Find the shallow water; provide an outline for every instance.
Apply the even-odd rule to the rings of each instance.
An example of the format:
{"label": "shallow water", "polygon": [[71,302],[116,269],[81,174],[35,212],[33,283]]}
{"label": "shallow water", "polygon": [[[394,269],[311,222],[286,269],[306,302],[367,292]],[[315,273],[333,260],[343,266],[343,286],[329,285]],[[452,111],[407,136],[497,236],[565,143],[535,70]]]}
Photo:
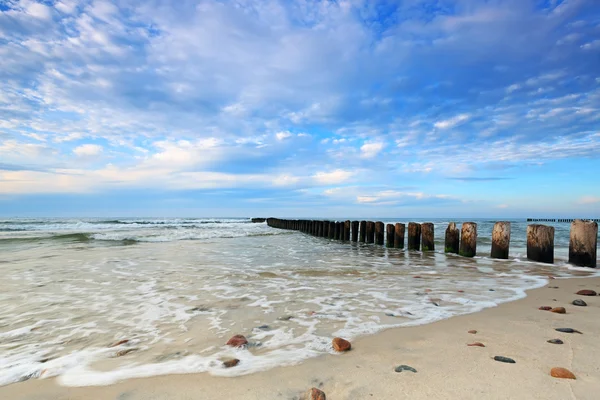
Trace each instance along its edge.
{"label": "shallow water", "polygon": [[[205,372],[226,377],[269,370],[333,351],[329,346],[334,335],[350,339],[393,327],[422,324],[479,310],[523,297],[524,290],[545,285],[548,276],[587,276],[598,273],[594,270],[574,268],[565,263],[569,224],[556,224],[556,262],[554,266],[524,261],[526,222],[513,221],[511,260],[494,260],[487,258],[493,221],[479,221],[478,257],[470,259],[438,252],[422,253],[383,248],[379,246],[345,243],[272,228],[242,220],[93,220],[0,220],[0,268],[3,278],[0,282],[0,386],[31,378],[59,376],[59,384],[72,386],[109,384],[123,379],[173,373]],[[223,345],[234,334],[244,334],[250,343],[247,348],[233,349]],[[436,221],[436,247],[443,250],[443,233],[448,221]],[[235,357],[242,361],[235,368],[225,369],[221,361]],[[111,347],[123,339],[128,342]]]}

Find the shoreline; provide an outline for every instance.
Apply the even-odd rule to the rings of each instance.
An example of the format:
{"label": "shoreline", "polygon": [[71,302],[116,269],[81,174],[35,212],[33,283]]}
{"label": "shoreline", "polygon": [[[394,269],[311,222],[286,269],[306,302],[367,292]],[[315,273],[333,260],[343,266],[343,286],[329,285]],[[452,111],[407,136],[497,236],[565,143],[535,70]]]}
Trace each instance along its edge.
{"label": "shoreline", "polygon": [[[395,399],[400,395],[414,399],[436,398],[449,399],[485,398],[490,399],[567,399],[594,399],[600,389],[600,343],[595,339],[600,329],[600,296],[581,296],[574,294],[580,289],[590,289],[600,293],[600,277],[582,278],[551,279],[544,287],[527,291],[527,297],[474,313],[454,317],[425,325],[391,329],[353,340],[351,352],[337,355],[325,355],[307,360],[300,364],[232,378],[217,377],[205,374],[169,375],[123,381],[109,386],[83,387],[64,387],[57,385],[56,378],[31,380],[0,387],[0,397],[10,399],[117,399],[122,400],[161,399],[213,399],[220,398],[301,399],[308,389],[316,386],[326,393],[328,399]],[[557,379],[548,375],[552,367],[565,367],[576,375],[577,380]],[[567,314],[559,314],[538,310],[539,306],[566,307]],[[517,364],[506,364],[492,360],[495,355],[513,358]],[[562,326],[580,330],[583,335],[555,332]],[[402,364],[412,366],[417,372],[394,372],[394,368]],[[587,308],[570,304],[576,298],[587,302]],[[564,344],[557,345],[546,342],[555,338],[563,339]],[[471,342],[481,342],[487,347],[468,347]],[[474,328],[478,334],[466,333]]]}

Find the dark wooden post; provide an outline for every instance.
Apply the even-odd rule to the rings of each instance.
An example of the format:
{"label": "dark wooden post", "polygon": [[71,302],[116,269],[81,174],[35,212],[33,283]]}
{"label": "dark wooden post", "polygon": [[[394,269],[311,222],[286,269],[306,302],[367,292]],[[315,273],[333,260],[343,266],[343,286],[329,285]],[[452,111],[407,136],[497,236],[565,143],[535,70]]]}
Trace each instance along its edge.
{"label": "dark wooden post", "polygon": [[317,235],[318,237],[322,237],[323,235],[323,221],[318,221],[318,226]]}
{"label": "dark wooden post", "polygon": [[527,257],[529,260],[547,263],[553,263],[554,257],[554,235],[555,229],[551,226],[533,224],[527,226]]}
{"label": "dark wooden post", "polygon": [[335,222],[333,221],[331,221],[329,225],[329,237],[330,239],[334,239],[335,237]]}
{"label": "dark wooden post", "polygon": [[450,222],[446,230],[445,237],[445,253],[452,253],[459,254],[459,241],[460,233],[454,222]]}
{"label": "dark wooden post", "polygon": [[367,222],[365,221],[360,221],[360,228],[359,235],[360,233],[359,240],[360,242],[365,243],[366,239],[366,228]]}
{"label": "dark wooden post", "polygon": [[400,223],[396,223],[395,226],[394,243],[394,247],[397,248],[404,248],[405,225],[406,224]]}
{"label": "dark wooden post", "polygon": [[375,236],[374,227],[374,222],[370,221],[367,221],[366,224],[366,243],[374,243]]}
{"label": "dark wooden post", "polygon": [[336,240],[340,240],[342,239],[343,231],[343,226],[342,222],[336,222],[336,233],[335,238]]}
{"label": "dark wooden post", "polygon": [[376,222],[375,223],[375,243],[378,245],[384,245],[384,231],[385,227],[383,222],[379,221],[378,221]]}
{"label": "dark wooden post", "polygon": [[386,247],[391,248],[395,247],[394,246],[395,232],[395,228],[393,224],[387,224],[386,227]]}
{"label": "dark wooden post", "polygon": [[460,247],[459,252],[461,256],[469,257],[473,257],[476,255],[477,237],[477,224],[472,222],[466,222],[462,224]]}
{"label": "dark wooden post", "polygon": [[511,226],[510,222],[496,222],[493,228],[492,235],[491,258],[504,259],[508,259],[509,253],[510,240],[511,232]]}
{"label": "dark wooden post", "polygon": [[569,263],[576,265],[595,268],[597,265],[597,248],[598,224],[593,221],[585,221],[577,219],[571,223],[569,250]]}
{"label": "dark wooden post", "polygon": [[353,242],[357,242],[358,241],[359,227],[359,221],[352,221],[352,240]]}
{"label": "dark wooden post", "polygon": [[435,251],[434,234],[434,223],[421,223],[422,245],[422,251]]}
{"label": "dark wooden post", "polygon": [[408,250],[420,250],[421,230],[421,225],[413,222],[409,222],[408,227]]}
{"label": "dark wooden post", "polygon": [[330,222],[328,221],[324,221],[323,224],[323,236],[324,238],[328,238],[329,236],[329,226]]}
{"label": "dark wooden post", "polygon": [[349,241],[351,232],[350,233],[351,225],[351,221],[347,220],[344,223],[344,233],[343,240],[345,241]]}

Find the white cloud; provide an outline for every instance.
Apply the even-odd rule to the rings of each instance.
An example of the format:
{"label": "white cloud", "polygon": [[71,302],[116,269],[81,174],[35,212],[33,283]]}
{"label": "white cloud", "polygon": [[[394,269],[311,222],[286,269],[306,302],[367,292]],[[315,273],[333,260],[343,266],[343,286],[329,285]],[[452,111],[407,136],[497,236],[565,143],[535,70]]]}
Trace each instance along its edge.
{"label": "white cloud", "polygon": [[521,88],[521,85],[519,84],[512,84],[506,88],[506,92],[510,94],[511,93]]}
{"label": "white cloud", "polygon": [[600,197],[590,196],[583,196],[578,202],[578,204],[593,204],[600,203]]}
{"label": "white cloud", "polygon": [[469,120],[470,116],[469,114],[461,114],[446,120],[438,121],[434,123],[434,127],[440,129],[447,129],[452,128],[456,126]]}
{"label": "white cloud", "polygon": [[27,8],[27,13],[32,16],[36,18],[44,20],[48,20],[52,18],[51,9],[47,6],[43,4],[35,2],[32,2]]}
{"label": "white cloud", "polygon": [[598,39],[581,45],[581,48],[584,50],[591,50],[595,49],[600,48],[600,39]]}
{"label": "white cloud", "polygon": [[96,156],[102,153],[103,151],[103,147],[99,145],[93,144],[85,144],[77,147],[73,149],[73,152],[76,156],[81,157],[89,157]]}
{"label": "white cloud", "polygon": [[374,157],[382,151],[385,145],[381,142],[373,142],[371,143],[365,143],[360,149],[362,158],[372,158]]}
{"label": "white cloud", "polygon": [[283,174],[285,175],[280,175],[275,177],[273,180],[273,185],[278,186],[287,186],[297,184],[300,180],[300,178],[295,176],[289,175],[287,175]]}
{"label": "white cloud", "polygon": [[292,135],[293,134],[288,131],[281,131],[283,132],[279,132],[275,135],[277,140],[282,141],[287,138],[291,137]]}
{"label": "white cloud", "polygon": [[340,169],[337,169],[330,172],[317,172],[314,176],[313,174],[313,179],[319,184],[329,185],[342,183],[347,181],[355,174],[354,172]]}

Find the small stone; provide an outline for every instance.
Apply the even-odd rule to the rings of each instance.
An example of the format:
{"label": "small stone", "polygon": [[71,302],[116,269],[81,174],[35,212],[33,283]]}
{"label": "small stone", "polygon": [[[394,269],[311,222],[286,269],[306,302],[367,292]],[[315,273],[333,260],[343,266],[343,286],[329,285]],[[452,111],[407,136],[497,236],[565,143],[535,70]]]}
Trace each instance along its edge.
{"label": "small stone", "polygon": [[424,292],[428,293],[432,291],[431,289],[425,289]]}
{"label": "small stone", "polygon": [[239,335],[235,335],[229,339],[229,340],[226,344],[233,347],[240,347],[245,345],[249,343],[248,342],[246,338],[242,335],[237,334]]}
{"label": "small stone", "polygon": [[258,327],[257,328],[257,329],[264,330],[268,330],[270,329],[269,325],[262,325]]}
{"label": "small stone", "polygon": [[469,330],[468,333],[471,334],[476,334],[477,332],[477,330]]}
{"label": "small stone", "polygon": [[577,299],[573,301],[572,304],[578,306],[587,306],[587,303],[584,301],[580,299]]}
{"label": "small stone", "polygon": [[556,378],[571,379],[576,379],[575,375],[570,371],[567,369],[559,367],[556,367],[551,369],[550,374],[551,376]]}
{"label": "small stone", "polygon": [[581,290],[576,293],[577,295],[590,296],[595,296],[598,294],[595,291],[591,290]]}
{"label": "small stone", "polygon": [[505,363],[516,363],[516,361],[510,358],[502,356],[496,356],[495,355],[494,360]]}
{"label": "small stone", "polygon": [[485,346],[483,343],[478,342],[474,342],[474,343],[467,344],[467,346],[486,347]]}
{"label": "small stone", "polygon": [[552,310],[552,307],[548,306],[542,306],[538,308],[540,309],[539,310],[549,311]]}
{"label": "small stone", "polygon": [[566,313],[566,309],[563,307],[554,307],[556,308],[552,308],[550,311],[554,313],[564,314]]}
{"label": "small stone", "polygon": [[385,315],[391,317],[395,317],[395,314],[391,313],[385,313]]}
{"label": "small stone", "polygon": [[418,276],[413,276],[413,278],[421,278],[423,277],[416,275]]}
{"label": "small stone", "polygon": [[551,339],[547,341],[548,343],[555,344],[563,344],[564,342],[562,340],[558,339]]}
{"label": "small stone", "polygon": [[122,350],[116,353],[116,357],[120,357],[132,352],[136,350],[137,349],[130,348],[132,349],[128,349]]}
{"label": "small stone", "polygon": [[240,360],[238,359],[231,359],[223,362],[223,366],[226,368],[230,368],[235,366],[239,364]]}
{"label": "small stone", "polygon": [[458,293],[464,293],[464,290],[458,290]]}
{"label": "small stone", "polygon": [[548,288],[554,289],[558,289],[560,287],[554,286],[549,286]]}
{"label": "small stone", "polygon": [[395,372],[399,373],[403,371],[409,371],[415,373],[417,373],[417,370],[407,365],[400,365],[395,368]]}
{"label": "small stone", "polygon": [[290,315],[286,315],[288,316],[282,316],[277,318],[278,320],[283,321],[288,321],[294,317]]}
{"label": "small stone", "polygon": [[123,344],[127,344],[129,341],[129,339],[124,339],[110,345],[109,348],[115,347],[119,346]]}
{"label": "small stone", "polygon": [[318,389],[313,387],[308,392],[306,398],[308,400],[326,400],[326,396],[324,392]]}
{"label": "small stone", "polygon": [[332,340],[332,344],[335,351],[342,352],[347,351],[351,349],[351,343],[348,341],[344,339],[337,337]]}
{"label": "small stone", "polygon": [[495,291],[495,289],[489,289],[489,291]]}
{"label": "small stone", "polygon": [[583,333],[579,331],[571,328],[556,328],[555,330],[560,332],[567,333],[577,333],[581,334]]}

